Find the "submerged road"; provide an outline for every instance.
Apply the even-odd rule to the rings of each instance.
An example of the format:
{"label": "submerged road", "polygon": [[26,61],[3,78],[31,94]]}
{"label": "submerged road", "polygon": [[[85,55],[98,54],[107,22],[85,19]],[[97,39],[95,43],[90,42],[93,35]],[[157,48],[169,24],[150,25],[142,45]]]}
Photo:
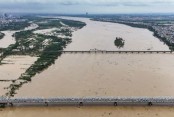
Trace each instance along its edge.
{"label": "submerged road", "polygon": [[0,107],[15,106],[174,106],[174,97],[152,97],[154,98],[148,97],[86,97],[82,98],[66,97],[45,98],[2,98],[4,97],[0,98]]}

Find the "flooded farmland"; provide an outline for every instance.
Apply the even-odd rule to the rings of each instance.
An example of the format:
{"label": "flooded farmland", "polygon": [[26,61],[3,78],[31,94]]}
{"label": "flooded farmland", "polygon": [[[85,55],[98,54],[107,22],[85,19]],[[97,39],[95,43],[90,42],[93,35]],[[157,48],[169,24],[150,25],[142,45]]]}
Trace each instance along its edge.
{"label": "flooded farmland", "polygon": [[[64,54],[56,60],[55,64],[50,67],[46,70],[32,78],[32,82],[24,85],[17,93],[14,97],[37,97],[39,96],[44,97],[67,96],[74,97],[97,96],[169,96],[173,96],[174,82],[173,78],[174,74],[172,74],[174,65],[174,58],[173,54],[96,54]],[[70,19],[82,21],[87,23],[87,26],[73,33],[72,42],[65,50],[88,50],[96,48],[100,50],[169,50],[167,46],[160,42],[158,38],[154,37],[152,32],[145,29],[133,28],[125,25],[119,24],[91,21],[85,18],[67,18]],[[13,116],[18,117],[26,115],[27,116],[49,116],[53,117],[58,116],[77,116],[96,116],[101,117],[116,116],[120,117],[129,115],[129,117],[149,116],[153,117],[158,116],[165,116],[172,117],[174,114],[174,108],[170,107],[120,107],[112,108],[114,107],[84,107],[80,108],[74,107],[52,107],[46,108],[42,107],[34,108],[8,108],[0,112],[3,117]],[[125,44],[124,48],[118,49],[114,44],[115,37],[121,37],[125,40]]]}
{"label": "flooded farmland", "polygon": [[14,44],[15,44],[15,39],[12,35],[17,31],[3,31],[1,32],[5,34],[4,38],[0,40],[0,48],[7,48],[9,45]]}
{"label": "flooded farmland", "polygon": [[26,71],[26,69],[30,67],[37,59],[37,57],[23,56],[9,56],[5,58],[2,62],[3,63],[0,67],[0,72],[1,76],[0,80],[13,80],[17,79],[20,75]]}
{"label": "flooded farmland", "polygon": [[[19,76],[27,70],[25,69],[28,69],[37,59],[37,57],[23,56],[9,56],[5,58],[2,62],[4,64],[0,65],[0,71],[1,77],[0,75],[0,80],[5,80],[3,81],[8,80],[6,81],[11,80],[15,80],[19,78],[17,77],[21,77]],[[1,87],[0,88],[0,96],[5,95],[3,94],[7,93],[7,89],[6,91],[4,88],[9,86],[11,82],[0,82]]]}

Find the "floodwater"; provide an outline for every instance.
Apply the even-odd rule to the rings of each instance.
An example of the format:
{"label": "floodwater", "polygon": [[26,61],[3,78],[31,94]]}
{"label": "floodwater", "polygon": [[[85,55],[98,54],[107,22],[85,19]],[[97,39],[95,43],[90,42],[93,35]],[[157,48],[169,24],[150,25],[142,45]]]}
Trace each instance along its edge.
{"label": "floodwater", "polygon": [[[23,56],[9,56],[5,58],[2,62],[4,64],[0,65],[0,80],[15,80],[19,78],[22,73],[25,73],[26,69],[28,69],[37,59],[37,57]],[[6,93],[8,92],[5,92],[4,87],[8,87],[11,82],[0,82],[0,96],[4,95]]]}
{"label": "floodwater", "polygon": [[0,48],[6,48],[10,45],[12,44],[16,44],[14,43],[16,42],[14,37],[12,35],[17,31],[0,31],[5,34],[4,38],[0,40]]}
{"label": "floodwater", "polygon": [[30,67],[37,59],[37,57],[23,56],[9,56],[5,58],[2,62],[4,64],[0,65],[0,73],[1,75],[0,80],[17,80],[15,79],[19,78],[20,75],[26,71],[26,69]]}
{"label": "floodwater", "polygon": [[[0,48],[7,48],[9,45],[14,44],[16,43],[15,38],[14,39],[13,34],[16,34],[14,33],[19,32],[23,30],[12,31],[8,30],[9,31],[0,31],[5,34],[4,38],[0,40]],[[32,24],[24,29],[25,31],[28,30],[36,29],[38,26],[37,24],[32,23]]]}
{"label": "floodwater", "polygon": [[20,108],[8,108],[4,110],[0,111],[0,116],[3,117],[173,117],[174,115],[174,108],[170,107],[164,107],[160,108],[158,107],[79,107],[48,107],[26,107],[22,108],[18,107]]}
{"label": "floodwater", "polygon": [[[64,54],[56,60],[55,64],[50,67],[46,70],[32,78],[32,82],[25,85],[18,91],[16,97],[37,97],[39,96],[44,97],[67,96],[75,97],[94,96],[166,96],[174,96],[173,92],[174,88],[174,76],[173,72],[174,64],[174,58],[173,54]],[[125,41],[125,46],[120,50],[168,50],[168,47],[161,42],[157,38],[153,37],[153,33],[145,29],[133,28],[125,25],[102,22],[90,21],[89,19],[81,18],[72,18],[75,20],[85,21],[88,25],[84,28],[73,33],[72,43],[67,46],[66,50],[88,50],[96,48],[103,50],[118,50],[114,45],[114,41],[116,37],[122,37]],[[47,108],[41,107],[22,107],[20,108],[10,108],[0,111],[0,115],[3,117],[24,117],[37,116],[48,117],[46,116],[55,117],[59,116],[64,117],[70,116],[73,117],[87,117],[91,116],[98,117],[106,117],[110,116],[125,117],[148,117],[146,116],[155,117],[174,117],[174,107],[80,107],[82,108],[74,107],[51,107]]]}
{"label": "floodwater", "polygon": [[[103,50],[136,50],[169,50],[168,46],[163,44],[163,42],[160,42],[159,39],[153,36],[153,32],[150,31],[146,29],[136,28],[135,28],[121,24],[104,22],[92,21],[87,18],[76,18],[66,17],[62,17],[60,18],[76,20],[84,22],[88,25],[80,30],[74,32],[73,35],[72,43],[65,49],[68,50],[88,50],[96,48],[96,49]],[[124,48],[119,49],[115,46],[114,42],[116,38],[117,37],[122,37],[125,41],[125,43]]]}
{"label": "floodwater", "polygon": [[[22,73],[25,73],[26,69],[28,69],[37,59],[37,57],[23,56],[9,56],[2,60],[3,65],[2,63],[0,66],[0,80],[15,80],[19,78]],[[0,40],[0,48],[7,48],[9,45],[14,44],[16,43],[15,39],[12,35],[16,33],[17,32],[22,31],[20,30],[16,31],[2,31],[5,35],[3,39]],[[3,88],[10,86],[11,81],[7,82],[0,82],[0,96],[4,95],[8,91]],[[30,30],[35,29],[39,26],[37,24],[31,23],[32,24],[24,29],[25,30]]]}
{"label": "floodwater", "polygon": [[174,96],[173,92],[174,86],[174,76],[173,72],[174,64],[174,56],[171,54],[118,54],[63,54],[53,65],[42,73],[37,75],[33,78],[32,82],[25,85],[18,91],[16,97],[21,97],[25,96],[30,97],[30,96],[35,97],[39,96],[44,97],[67,96],[81,97],[86,96]]}
{"label": "floodwater", "polygon": [[[27,96],[41,96],[45,97],[64,96],[75,96],[79,97],[88,96],[174,96],[171,89],[174,89],[174,81],[173,79],[174,75],[172,70],[174,66],[174,58],[173,54],[63,54],[53,65],[43,72],[37,75],[33,78],[32,82],[27,84],[20,89],[17,93],[16,97]],[[154,45],[153,50],[168,50],[166,45],[163,45],[158,39],[154,37],[150,31],[143,29],[134,28],[120,24],[116,24],[101,22],[90,21],[89,19],[79,18],[87,23],[86,27],[73,33],[73,40],[72,44],[69,44],[66,50],[88,50],[93,48],[98,48],[101,46],[105,49],[109,50],[113,47],[110,43],[112,39],[109,38],[113,37],[108,35],[109,39],[105,38],[106,42],[103,42],[104,38],[101,38],[105,35],[110,32],[104,32],[98,33],[98,30],[102,30],[103,25],[103,30],[107,27],[114,27],[113,29],[119,29],[122,36],[126,31],[132,32],[137,32],[137,36],[142,36],[144,30],[145,35],[144,40],[140,38],[140,41],[135,38],[135,43],[139,43],[134,45],[128,45],[127,48],[132,49],[136,47],[138,51],[140,42],[144,49]],[[150,44],[143,43],[145,39],[147,43],[146,37],[152,37],[149,40],[151,39]],[[109,35],[113,35],[119,33],[111,31]],[[93,37],[88,38],[89,35]],[[100,28],[97,30],[98,25]],[[141,33],[138,33],[139,29]],[[32,89],[35,92],[31,92]]]}
{"label": "floodwater", "polygon": [[7,93],[7,89],[4,88],[8,87],[11,83],[12,82],[0,82],[0,96],[2,96],[6,94]]}
{"label": "floodwater", "polygon": [[52,31],[57,30],[59,29],[57,28],[53,28],[51,29],[46,29],[38,30],[34,31],[35,34],[39,34],[52,35]]}

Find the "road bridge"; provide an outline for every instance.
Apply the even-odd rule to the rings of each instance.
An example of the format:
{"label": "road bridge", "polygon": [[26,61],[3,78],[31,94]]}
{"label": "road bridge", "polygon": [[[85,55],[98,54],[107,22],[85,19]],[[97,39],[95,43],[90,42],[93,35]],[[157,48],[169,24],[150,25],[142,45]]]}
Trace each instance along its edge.
{"label": "road bridge", "polygon": [[[107,51],[103,50],[93,51],[75,51],[71,50],[73,51],[44,51],[45,54],[46,53],[55,53],[70,54],[174,54],[174,52],[172,51]],[[25,55],[25,52],[21,51],[14,51],[10,52],[10,55]],[[40,52],[34,53],[30,52],[32,53],[26,53],[27,56],[27,54],[36,55],[42,53],[43,53],[42,51]]]}
{"label": "road bridge", "polygon": [[[84,54],[82,53],[89,54],[95,53],[106,54],[173,54],[173,51],[60,51],[58,52],[67,53],[73,53],[71,54],[79,53]],[[53,52],[55,51],[51,51],[49,52]]]}
{"label": "road bridge", "polygon": [[53,98],[0,98],[0,105],[1,107],[14,106],[54,106],[52,105],[57,106],[174,106],[174,97],[152,97],[154,98],[148,97],[86,97],[82,98],[66,97],[57,97]]}

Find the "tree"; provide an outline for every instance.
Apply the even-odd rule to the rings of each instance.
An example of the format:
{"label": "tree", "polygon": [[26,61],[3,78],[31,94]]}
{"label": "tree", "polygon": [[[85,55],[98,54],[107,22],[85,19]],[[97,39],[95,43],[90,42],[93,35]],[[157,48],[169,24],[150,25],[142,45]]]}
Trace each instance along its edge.
{"label": "tree", "polygon": [[117,36],[115,42],[114,42],[116,47],[120,49],[120,48],[124,47],[125,42],[122,38],[118,37]]}

